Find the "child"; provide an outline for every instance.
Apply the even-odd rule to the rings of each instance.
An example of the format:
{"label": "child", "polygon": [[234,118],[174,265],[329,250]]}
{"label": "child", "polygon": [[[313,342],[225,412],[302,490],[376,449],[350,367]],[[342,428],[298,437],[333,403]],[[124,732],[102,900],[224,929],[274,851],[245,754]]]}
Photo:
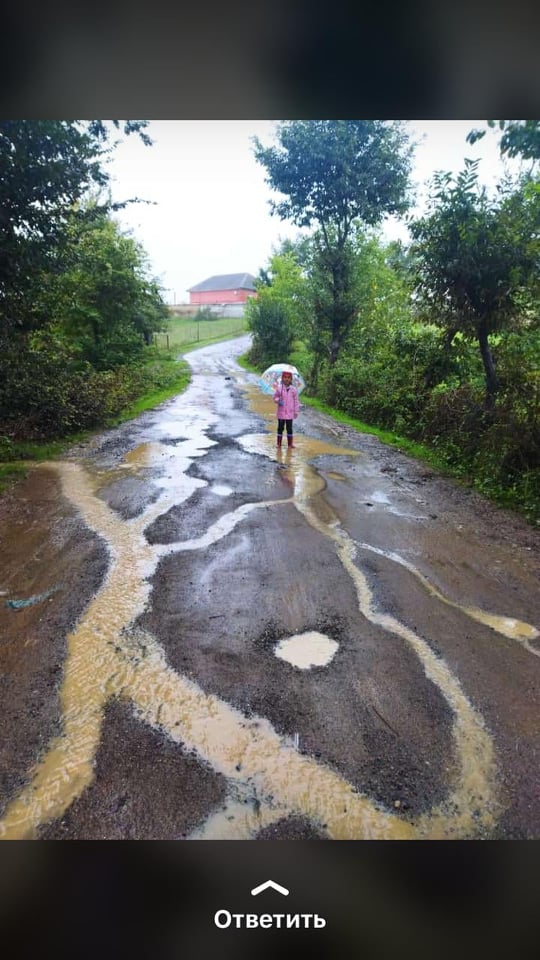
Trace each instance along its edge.
{"label": "child", "polygon": [[294,447],[293,438],[293,420],[298,416],[299,408],[298,393],[295,387],[292,386],[292,373],[285,371],[281,377],[281,384],[276,390],[273,398],[277,405],[276,411],[278,420],[277,437],[277,445],[280,449],[282,445],[283,431],[286,424],[287,430],[288,448]]}

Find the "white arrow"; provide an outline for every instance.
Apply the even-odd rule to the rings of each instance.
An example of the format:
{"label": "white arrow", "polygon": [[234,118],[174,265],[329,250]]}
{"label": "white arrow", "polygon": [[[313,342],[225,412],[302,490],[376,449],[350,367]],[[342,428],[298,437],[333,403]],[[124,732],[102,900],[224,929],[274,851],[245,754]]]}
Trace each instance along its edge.
{"label": "white arrow", "polygon": [[271,880],[269,880],[262,884],[251,890],[251,895],[255,896],[270,887],[274,889],[283,895],[287,895],[290,893],[287,889]]}

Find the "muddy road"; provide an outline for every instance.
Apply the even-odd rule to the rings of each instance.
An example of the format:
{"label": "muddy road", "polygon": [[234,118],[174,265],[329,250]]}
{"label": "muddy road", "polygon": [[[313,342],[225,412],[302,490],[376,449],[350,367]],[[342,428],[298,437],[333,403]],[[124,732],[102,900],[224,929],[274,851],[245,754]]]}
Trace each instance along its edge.
{"label": "muddy road", "polygon": [[245,337],[188,354],[194,377],[186,392],[161,407],[73,449],[64,459],[38,466],[0,501],[0,689],[2,720],[0,752],[0,836],[6,839],[188,839],[539,838],[540,654],[539,537],[527,524],[393,450],[304,406],[296,423],[296,449],[276,451],[274,403],[234,361],[248,345]]}

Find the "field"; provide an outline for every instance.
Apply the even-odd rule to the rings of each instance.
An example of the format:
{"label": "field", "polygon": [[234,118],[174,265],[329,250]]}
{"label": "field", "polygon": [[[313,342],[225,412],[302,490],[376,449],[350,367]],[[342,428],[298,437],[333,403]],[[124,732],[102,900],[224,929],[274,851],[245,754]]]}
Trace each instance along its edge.
{"label": "field", "polygon": [[218,339],[243,333],[248,329],[246,318],[218,318],[214,320],[198,320],[193,317],[172,317],[169,321],[167,331],[155,334],[155,342],[160,348],[173,350],[177,348]]}

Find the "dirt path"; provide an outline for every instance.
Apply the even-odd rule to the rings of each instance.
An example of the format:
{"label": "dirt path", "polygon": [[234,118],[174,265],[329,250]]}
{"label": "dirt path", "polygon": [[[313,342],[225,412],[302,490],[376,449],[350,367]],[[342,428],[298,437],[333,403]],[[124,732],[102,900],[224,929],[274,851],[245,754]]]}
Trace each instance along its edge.
{"label": "dirt path", "polygon": [[41,465],[0,502],[2,549],[0,559],[0,695],[5,734],[0,749],[0,836],[7,838],[305,838],[540,838],[538,775],[540,666],[537,533],[521,521],[391,449],[306,407],[301,409],[295,450],[276,453],[274,404],[234,362],[247,345],[247,337],[188,354],[195,375],[187,391],[161,407],[72,451],[65,460]]}

